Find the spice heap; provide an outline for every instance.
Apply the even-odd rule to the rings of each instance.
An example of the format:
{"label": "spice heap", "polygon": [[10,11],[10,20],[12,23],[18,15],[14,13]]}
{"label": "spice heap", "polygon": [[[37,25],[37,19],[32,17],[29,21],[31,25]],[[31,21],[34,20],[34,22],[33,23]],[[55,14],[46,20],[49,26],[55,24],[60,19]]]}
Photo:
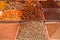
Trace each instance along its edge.
{"label": "spice heap", "polygon": [[[19,2],[15,2],[16,1],[8,2],[8,4],[6,6],[3,10],[13,9],[16,10],[17,9],[18,11],[16,11],[17,13],[18,11],[22,11],[22,16],[20,17],[19,18],[21,18],[21,20],[44,20],[44,15],[42,11],[42,7],[41,7],[42,5],[41,6],[39,2],[36,2],[36,1],[31,1],[31,2],[28,2],[28,1],[23,1],[23,2],[22,1],[19,1]],[[13,12],[12,13],[10,13],[12,10],[10,10],[10,12],[7,12],[5,13],[5,11],[2,14],[5,16],[5,14],[9,15],[9,17],[8,18],[10,18],[9,20],[13,20],[13,18],[10,17],[14,14],[15,15],[15,10],[14,13]],[[2,20],[4,19],[7,20],[7,16],[3,18],[3,15],[2,18],[0,17],[0,20]],[[9,13],[11,14],[11,16],[9,15]],[[18,18],[18,16],[17,17]],[[14,19],[15,19],[15,18]]]}
{"label": "spice heap", "polygon": [[22,11],[21,11],[17,9],[16,8],[15,3],[17,6],[18,3],[9,2],[5,1],[0,1],[0,21],[18,21],[22,19],[20,18],[22,15]]}
{"label": "spice heap", "polygon": [[22,15],[21,20],[44,20],[44,15],[42,11],[42,5],[38,2],[34,1],[28,2],[29,1],[25,1],[21,2],[23,1],[16,2],[12,1],[14,2],[9,2],[9,3],[6,7],[6,9],[12,8],[15,9],[22,10]]}
{"label": "spice heap", "polygon": [[46,36],[47,38],[45,26],[43,22],[36,21],[32,21],[26,22],[28,21],[24,22],[21,22],[20,25],[22,28],[20,28],[18,33],[17,40],[28,40],[26,39],[31,40],[47,40]]}
{"label": "spice heap", "polygon": [[44,15],[42,11],[42,5],[40,5],[40,3],[35,1],[29,2],[25,1],[25,2],[22,7],[23,7],[23,12],[22,10],[23,14],[22,12],[22,18],[21,16],[22,20],[44,20]]}
{"label": "spice heap", "polygon": [[18,10],[15,10],[11,9],[9,10],[5,10],[0,17],[0,20],[5,21],[17,21],[22,19],[20,17],[22,16],[22,12]]}
{"label": "spice heap", "polygon": [[3,10],[7,4],[6,2],[2,1],[0,1],[0,10]]}

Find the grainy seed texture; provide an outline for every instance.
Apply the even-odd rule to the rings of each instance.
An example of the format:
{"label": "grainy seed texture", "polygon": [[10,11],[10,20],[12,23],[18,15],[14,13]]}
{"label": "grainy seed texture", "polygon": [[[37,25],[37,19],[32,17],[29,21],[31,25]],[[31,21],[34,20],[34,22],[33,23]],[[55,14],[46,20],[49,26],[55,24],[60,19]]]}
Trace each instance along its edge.
{"label": "grainy seed texture", "polygon": [[23,22],[19,25],[23,28],[19,29],[19,30],[17,38],[17,40],[48,40],[46,38],[45,31],[46,33],[44,25],[42,22],[33,21],[29,21],[31,22]]}

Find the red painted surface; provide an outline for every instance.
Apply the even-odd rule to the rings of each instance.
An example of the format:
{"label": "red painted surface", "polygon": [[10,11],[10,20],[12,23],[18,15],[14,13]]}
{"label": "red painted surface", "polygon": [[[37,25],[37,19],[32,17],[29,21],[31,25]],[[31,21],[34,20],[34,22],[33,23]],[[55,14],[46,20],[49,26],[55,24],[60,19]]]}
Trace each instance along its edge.
{"label": "red painted surface", "polygon": [[15,40],[16,36],[16,33],[18,29],[18,24],[12,24],[14,23],[7,24],[9,23],[3,24],[4,23],[1,24],[0,22],[0,39],[2,39],[6,40],[4,39],[9,40],[7,39],[11,40]]}
{"label": "red painted surface", "polygon": [[46,24],[47,29],[48,33],[50,39],[60,39],[60,23],[55,23],[53,24]]}

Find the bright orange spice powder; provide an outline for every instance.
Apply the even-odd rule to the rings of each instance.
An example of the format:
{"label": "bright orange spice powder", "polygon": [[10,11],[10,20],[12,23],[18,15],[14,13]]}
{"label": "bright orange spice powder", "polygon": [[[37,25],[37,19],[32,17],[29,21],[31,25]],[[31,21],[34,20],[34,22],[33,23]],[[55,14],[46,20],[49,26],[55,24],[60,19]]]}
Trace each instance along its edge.
{"label": "bright orange spice powder", "polygon": [[11,9],[9,10],[5,10],[0,17],[0,20],[3,21],[16,21],[21,20],[22,12],[18,10]]}

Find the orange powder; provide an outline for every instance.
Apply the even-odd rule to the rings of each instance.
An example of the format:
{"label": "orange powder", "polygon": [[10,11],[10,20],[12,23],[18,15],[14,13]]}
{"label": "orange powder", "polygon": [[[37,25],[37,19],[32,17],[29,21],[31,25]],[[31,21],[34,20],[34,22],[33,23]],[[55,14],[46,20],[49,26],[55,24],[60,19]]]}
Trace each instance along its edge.
{"label": "orange powder", "polygon": [[0,17],[0,20],[3,21],[16,21],[21,20],[22,12],[18,10],[11,9],[9,10],[5,10]]}

